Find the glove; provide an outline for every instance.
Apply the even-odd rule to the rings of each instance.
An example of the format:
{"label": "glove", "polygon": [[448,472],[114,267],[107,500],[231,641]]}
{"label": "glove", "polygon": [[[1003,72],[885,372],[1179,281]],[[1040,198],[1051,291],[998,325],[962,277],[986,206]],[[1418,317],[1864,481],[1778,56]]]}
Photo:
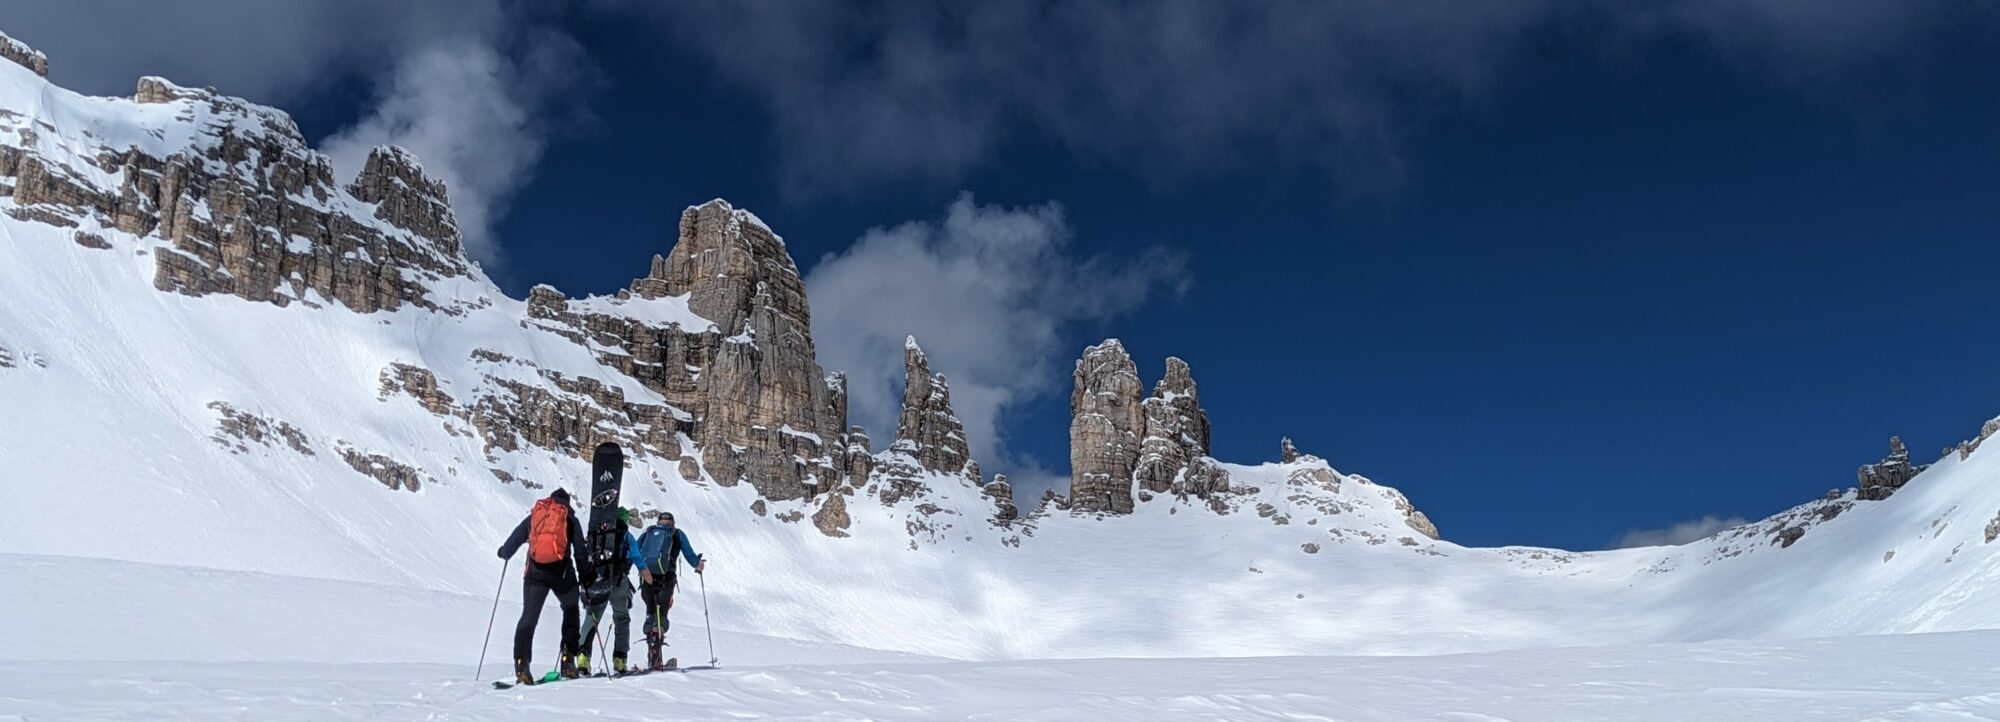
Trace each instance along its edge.
{"label": "glove", "polygon": [[703,558],[698,558],[697,564],[696,564],[694,569],[697,574],[705,574],[705,557]]}
{"label": "glove", "polygon": [[587,589],[583,595],[584,606],[593,607],[606,601],[606,595],[601,595]]}
{"label": "glove", "polygon": [[579,571],[579,581],[581,586],[587,590],[588,589],[595,586],[597,579],[595,572],[592,570]]}

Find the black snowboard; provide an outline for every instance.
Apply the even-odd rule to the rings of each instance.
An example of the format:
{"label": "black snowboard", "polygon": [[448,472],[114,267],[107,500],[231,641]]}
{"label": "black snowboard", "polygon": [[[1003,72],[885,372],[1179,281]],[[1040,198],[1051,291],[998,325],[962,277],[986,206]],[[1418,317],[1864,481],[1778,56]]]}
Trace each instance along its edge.
{"label": "black snowboard", "polygon": [[605,442],[595,448],[592,464],[592,483],[588,516],[585,532],[586,540],[584,566],[591,568],[600,584],[610,580],[616,573],[625,549],[625,535],[618,517],[624,460],[621,448],[615,443]]}

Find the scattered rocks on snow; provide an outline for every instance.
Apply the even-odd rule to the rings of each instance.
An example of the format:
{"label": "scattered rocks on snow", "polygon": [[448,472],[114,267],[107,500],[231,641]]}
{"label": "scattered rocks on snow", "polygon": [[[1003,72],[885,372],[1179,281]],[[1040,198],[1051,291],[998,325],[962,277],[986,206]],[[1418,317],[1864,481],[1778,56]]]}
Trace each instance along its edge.
{"label": "scattered rocks on snow", "polygon": [[268,447],[281,440],[292,450],[305,456],[316,456],[304,432],[284,421],[243,412],[223,401],[213,401],[206,406],[221,415],[216,434],[210,438],[237,453],[247,453],[249,449],[245,442],[263,445]]}
{"label": "scattered rocks on snow", "polygon": [[354,470],[377,481],[391,490],[404,489],[414,492],[419,491],[424,481],[422,474],[412,467],[384,455],[365,453],[343,443],[338,448],[342,459]]}
{"label": "scattered rocks on snow", "polygon": [[1960,460],[1965,460],[1987,439],[2000,431],[2000,418],[1995,418],[1987,421],[1983,424],[1979,434],[1973,439],[1962,442],[1956,447]]}

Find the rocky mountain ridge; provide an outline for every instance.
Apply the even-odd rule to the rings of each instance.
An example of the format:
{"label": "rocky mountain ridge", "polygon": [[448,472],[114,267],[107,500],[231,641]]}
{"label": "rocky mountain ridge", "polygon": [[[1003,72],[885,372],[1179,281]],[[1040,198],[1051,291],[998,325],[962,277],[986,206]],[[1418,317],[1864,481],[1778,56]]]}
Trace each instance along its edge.
{"label": "rocky mountain ridge", "polygon": [[[547,285],[533,288],[514,323],[564,341],[596,360],[596,369],[555,369],[523,354],[480,347],[459,358],[387,363],[375,375],[380,400],[409,398],[436,417],[446,433],[480,440],[489,477],[499,484],[547,485],[506,468],[502,456],[533,451],[574,459],[602,440],[618,441],[683,483],[753,487],[760,517],[775,503],[803,505],[780,520],[812,522],[826,536],[846,536],[860,501],[897,512],[913,539],[978,522],[1016,544],[1049,514],[1128,516],[1156,503],[1201,507],[1220,515],[1251,513],[1279,525],[1296,511],[1338,509],[1341,484],[1373,485],[1282,442],[1279,457],[1304,491],[1272,501],[1255,485],[1240,483],[1211,453],[1212,427],[1188,363],[1171,356],[1149,393],[1123,345],[1113,338],[1083,350],[1073,374],[1069,493],[1045,495],[1031,510],[1018,505],[1005,475],[984,478],[951,405],[949,385],[912,338],[906,343],[904,392],[895,436],[878,452],[864,429],[849,424],[846,377],[818,365],[804,281],[782,238],[753,214],[716,199],[684,210],[671,249],[616,295],[572,298]],[[35,117],[24,108],[0,108],[0,210],[15,221],[68,229],[75,243],[94,250],[152,255],[154,288],[193,297],[225,295],[251,302],[366,314],[407,311],[460,316],[509,304],[466,256],[446,189],[405,149],[377,147],[350,183],[339,184],[327,157],[311,149],[288,114],[244,100],[147,77],[130,98],[81,98],[79,116]],[[390,489],[416,491],[450,473],[400,460],[396,450],[331,443],[340,460]],[[302,455],[314,448],[293,420],[260,416],[219,398],[218,444],[277,437]],[[1883,499],[1923,470],[1894,439],[1889,459],[1861,468],[1856,500]],[[1397,491],[1380,486],[1386,504],[1412,533],[1435,541],[1437,527]],[[47,57],[0,34],[0,56],[45,79]],[[1783,525],[1770,536],[1796,538],[1798,525]],[[114,143],[107,128],[136,128]],[[0,367],[16,355],[0,346]]]}

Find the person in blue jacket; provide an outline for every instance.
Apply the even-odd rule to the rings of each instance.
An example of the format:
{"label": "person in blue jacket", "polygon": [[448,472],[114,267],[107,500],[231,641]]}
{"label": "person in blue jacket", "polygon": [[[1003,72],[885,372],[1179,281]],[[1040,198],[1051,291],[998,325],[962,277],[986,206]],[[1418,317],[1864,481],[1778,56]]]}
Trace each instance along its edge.
{"label": "person in blue jacket", "polygon": [[653,525],[639,537],[635,557],[639,562],[640,589],[647,616],[643,626],[648,646],[648,668],[657,672],[672,666],[662,660],[662,649],[668,625],[667,614],[672,605],[679,563],[683,558],[698,574],[705,573],[705,561],[693,549],[684,531],[676,528],[673,514],[663,511],[656,517]]}
{"label": "person in blue jacket", "polygon": [[[614,628],[612,654],[612,672],[621,674],[627,671],[627,654],[629,647],[630,610],[632,605],[632,586],[629,579],[630,572],[639,556],[637,537],[626,530],[624,543],[615,561],[612,573],[584,592],[587,625],[576,663],[579,673],[586,675],[590,674],[589,655],[596,642],[598,622],[602,620],[607,602],[611,608]],[[621,524],[630,524],[634,513],[631,509],[621,507],[618,511],[618,519]]]}

